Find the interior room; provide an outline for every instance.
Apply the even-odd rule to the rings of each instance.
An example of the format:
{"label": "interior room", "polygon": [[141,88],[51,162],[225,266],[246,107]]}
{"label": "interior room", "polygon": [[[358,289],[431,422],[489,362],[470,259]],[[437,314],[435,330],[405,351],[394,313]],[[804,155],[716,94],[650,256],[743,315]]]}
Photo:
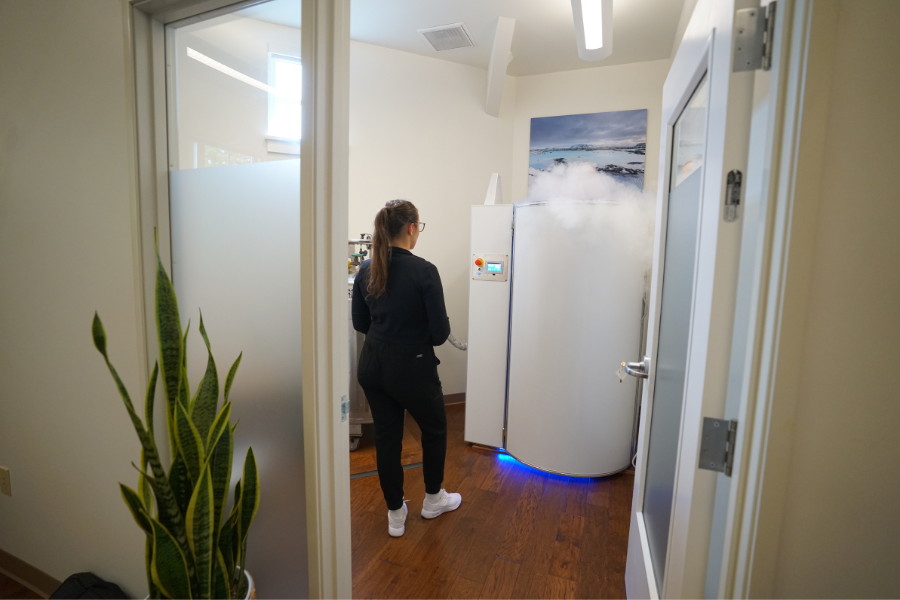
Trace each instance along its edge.
{"label": "interior room", "polygon": [[897,420],[900,247],[893,232],[900,223],[891,167],[896,160],[900,4],[885,0],[0,0],[0,255],[0,461],[0,598],[68,597],[103,589],[117,597],[440,598],[897,597],[900,489],[892,476],[900,446],[889,426]]}
{"label": "interior room", "polygon": [[[409,513],[402,538],[390,538],[385,531],[385,503],[375,467],[375,425],[351,366],[349,423],[354,597],[622,597],[632,491],[636,380],[620,382],[614,372],[621,361],[639,360],[644,276],[650,267],[653,192],[656,185],[658,142],[644,133],[659,129],[662,84],[693,3],[669,2],[618,4],[613,25],[614,55],[598,63],[578,58],[570,3],[432,3],[359,1],[351,3],[349,239],[371,239],[373,217],[388,199],[412,200],[426,224],[414,251],[439,269],[452,333],[469,348],[462,352],[449,342],[436,347],[448,425],[445,488],[462,496],[460,509],[433,522],[418,517],[426,494],[419,427],[407,414],[402,456]],[[507,259],[500,269],[509,271],[509,240],[476,239],[476,205],[504,210],[508,235],[514,202],[549,198],[563,183],[547,180],[543,198],[530,191],[534,159],[549,158],[532,152],[535,118],[601,113],[626,119],[637,111],[637,140],[620,135],[615,118],[601,124],[610,132],[606,137],[552,138],[565,125],[551,126],[544,148],[586,144],[641,148],[637,154],[585,159],[593,168],[640,163],[644,183],[632,186],[635,215],[574,214],[574,218],[630,219],[627,232],[602,231],[616,241],[555,256],[555,261],[577,261],[593,253],[628,261],[625,246],[637,256],[630,281],[617,271],[598,276],[630,291],[607,299],[594,288],[570,288],[541,274],[543,286],[596,299],[632,326],[625,331],[599,334],[619,339],[577,369],[589,373],[604,361],[614,366],[603,375],[565,389],[555,379],[534,395],[510,388],[510,398],[554,404],[561,396],[616,397],[618,425],[602,431],[603,412],[581,414],[593,427],[567,433],[564,421],[542,449],[529,423],[512,423],[518,414],[539,415],[541,406],[509,407],[508,427],[527,456],[513,457],[515,440],[504,444],[504,393],[506,362],[508,312],[493,298],[479,296],[478,284],[511,300],[505,283],[475,281],[475,254],[489,252]],[[576,465],[564,455],[552,467],[540,462],[569,435],[588,438],[621,436],[610,448],[572,448],[572,454],[608,457]],[[465,47],[436,51],[419,30],[462,22]],[[511,324],[510,338],[523,340],[511,352],[540,343],[552,348],[572,332],[560,327],[556,336],[542,328],[526,341],[524,325]],[[351,279],[371,251],[371,242],[351,244],[352,260]],[[539,304],[580,312],[589,321],[590,308],[547,296]],[[540,292],[525,290],[523,249],[518,249],[516,278],[523,300]],[[547,354],[514,357],[509,360],[528,372]],[[583,184],[623,186],[614,175],[600,173]],[[524,380],[525,372],[510,375],[509,385],[540,386],[541,382]],[[362,351],[363,336],[350,327],[351,351]],[[502,80],[489,73],[500,51]],[[558,404],[556,410],[578,414],[578,407]],[[537,251],[551,252],[547,237]],[[529,309],[519,300],[517,317]],[[489,338],[475,338],[493,327]],[[553,214],[536,217],[553,221]]]}
{"label": "interior room", "polygon": [[[495,245],[503,240],[472,240],[473,206],[491,201],[511,223],[513,201],[539,201],[538,212],[566,185],[593,188],[565,201],[603,199],[630,204],[627,215],[558,204],[535,222],[558,220],[594,220],[594,230],[572,226],[555,233],[536,230],[536,252],[548,252],[549,235],[576,235],[580,243],[552,260],[577,263],[586,254],[617,256],[617,269],[597,275],[619,291],[605,295],[601,288],[569,288],[540,274],[529,292],[524,273],[529,267],[524,255],[518,260],[520,296],[528,299],[549,286],[560,292],[533,305],[565,307],[565,297],[578,294],[628,326],[597,323],[608,342],[572,372],[591,373],[593,363],[616,365],[640,355],[650,265],[657,145],[646,132],[658,129],[662,82],[693,3],[649,2],[619,9],[615,18],[615,55],[600,63],[580,59],[573,36],[571,6],[564,3],[471,4],[356,1],[351,5],[348,254],[350,282],[371,251],[374,214],[390,198],[409,199],[429,224],[415,251],[438,268],[452,330],[463,340],[436,347],[448,425],[446,486],[464,497],[462,508],[437,532],[412,518],[402,540],[383,535],[385,507],[376,467],[375,426],[364,392],[355,376],[365,337],[348,323],[351,356],[349,406],[354,595],[358,597],[468,595],[622,597],[639,396],[637,381],[606,368],[605,377],[579,380],[568,390],[559,380],[524,379],[543,354],[511,358],[523,373],[510,376],[510,384],[543,389],[522,399],[527,403],[562,396],[615,399],[591,414],[580,402],[553,410],[580,413],[582,422],[614,420],[606,432],[595,425],[575,432],[561,419],[546,448],[533,448],[543,422],[508,424],[526,457],[513,458],[515,444],[493,434],[504,430],[503,395],[507,332],[502,326],[467,352],[471,315],[489,314],[478,330],[509,321],[509,311],[478,295],[469,257],[478,243]],[[256,525],[257,539],[268,538],[293,515],[303,487],[299,448],[299,387],[300,325],[293,307],[301,303],[296,256],[284,250],[299,244],[291,224],[299,219],[301,29],[299,0],[276,0],[175,29],[171,33],[170,106],[176,123],[169,139],[172,276],[181,306],[202,306],[205,322],[236,322],[250,310],[262,314],[246,332],[236,328],[218,352],[247,355],[233,389],[236,398],[254,396],[253,410],[234,408],[243,432],[262,460],[277,447],[278,460],[267,459],[265,477],[279,479],[278,506],[270,501]],[[407,415],[402,455],[410,511],[419,511],[424,492],[421,435],[415,420]],[[303,557],[299,537],[265,550],[253,544],[247,552],[268,557],[262,576],[286,569],[285,556]],[[558,333],[526,340],[527,306],[520,300],[520,346],[572,344],[564,321],[551,325]],[[463,47],[437,50],[420,31],[457,22]],[[600,447],[571,448],[545,466],[542,458],[568,436],[607,439]],[[188,343],[189,381],[202,378],[206,348]],[[488,72],[504,36],[508,56],[500,78]],[[251,293],[222,296],[217,285],[229,277]],[[510,408],[509,420],[540,413],[540,405]],[[592,167],[567,184],[566,161]],[[509,281],[485,286],[488,293],[510,296]],[[606,237],[604,243],[585,246],[580,236]],[[181,323],[200,319],[182,308]],[[539,139],[533,124],[540,120],[547,132]],[[501,271],[512,270],[507,249]],[[570,308],[591,313],[586,301]]]}

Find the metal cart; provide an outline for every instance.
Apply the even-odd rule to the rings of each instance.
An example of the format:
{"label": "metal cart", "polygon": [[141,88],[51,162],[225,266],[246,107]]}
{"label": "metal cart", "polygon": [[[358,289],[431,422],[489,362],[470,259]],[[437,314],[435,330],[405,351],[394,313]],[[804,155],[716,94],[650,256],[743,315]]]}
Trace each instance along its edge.
{"label": "metal cart", "polygon": [[349,448],[351,452],[358,449],[362,432],[362,425],[373,423],[371,411],[364,393],[357,380],[357,370],[359,358],[365,339],[365,335],[354,330],[352,322],[352,288],[359,266],[368,253],[371,243],[371,234],[362,234],[359,239],[349,239],[350,254],[348,262],[348,306],[349,352]]}
{"label": "metal cart", "polygon": [[[349,308],[352,298],[348,302],[349,338],[349,368],[350,372],[349,383],[349,415],[350,437],[350,452],[358,449],[362,432],[362,425],[373,423],[372,415],[363,391],[357,380],[357,368],[360,354],[365,338],[364,334],[358,332],[353,329],[352,319]],[[352,282],[356,275],[350,275],[350,287],[352,291]]]}

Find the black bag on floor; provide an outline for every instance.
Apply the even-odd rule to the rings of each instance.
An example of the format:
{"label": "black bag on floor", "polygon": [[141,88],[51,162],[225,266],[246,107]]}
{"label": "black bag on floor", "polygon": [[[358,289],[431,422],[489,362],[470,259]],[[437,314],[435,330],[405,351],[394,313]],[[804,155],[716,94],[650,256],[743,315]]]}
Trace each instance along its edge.
{"label": "black bag on floor", "polygon": [[75,574],[67,578],[49,598],[54,599],[124,599],[128,597],[119,586],[113,583],[105,581],[90,572]]}

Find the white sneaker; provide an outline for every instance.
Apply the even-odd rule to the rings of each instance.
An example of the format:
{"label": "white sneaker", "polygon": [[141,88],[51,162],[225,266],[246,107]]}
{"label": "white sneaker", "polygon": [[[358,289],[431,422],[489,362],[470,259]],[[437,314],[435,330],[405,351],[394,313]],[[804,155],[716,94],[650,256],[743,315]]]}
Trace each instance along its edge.
{"label": "white sneaker", "polygon": [[389,524],[389,535],[393,537],[401,537],[405,532],[405,523],[408,512],[406,504],[407,501],[404,501],[403,508],[403,515],[401,519],[396,519],[390,516],[390,510],[388,516]]}
{"label": "white sneaker", "polygon": [[461,505],[461,495],[457,493],[448,493],[442,488],[440,492],[438,501],[435,503],[430,502],[426,499],[423,503],[421,514],[423,518],[430,519],[434,518],[446,512],[454,511]]}

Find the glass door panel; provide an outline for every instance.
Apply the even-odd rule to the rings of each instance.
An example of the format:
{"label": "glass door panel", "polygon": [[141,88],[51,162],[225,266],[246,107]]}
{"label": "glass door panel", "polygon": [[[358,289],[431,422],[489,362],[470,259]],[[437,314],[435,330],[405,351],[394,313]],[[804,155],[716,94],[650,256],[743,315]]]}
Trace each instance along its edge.
{"label": "glass door panel", "polygon": [[653,400],[650,428],[643,512],[655,577],[659,590],[663,588],[664,573],[673,499],[675,471],[679,442],[691,315],[692,296],[703,168],[706,93],[707,85],[704,77],[674,126],[672,161],[672,186],[668,201],[664,269],[662,279],[662,295]]}
{"label": "glass door panel", "polygon": [[705,77],[698,86],[675,125],[673,132],[673,159],[670,190],[673,190],[688,178],[693,172],[702,167],[704,155],[707,91],[708,85]]}
{"label": "glass door panel", "polygon": [[231,391],[232,421],[236,423],[232,487],[240,477],[247,448],[252,445],[260,472],[261,504],[248,543],[247,569],[264,588],[265,597],[301,597],[308,593],[301,381],[300,296],[300,168],[298,139],[292,143],[291,132],[298,136],[300,19],[301,0],[278,0],[251,8],[167,31],[170,132],[170,220],[173,282],[178,296],[182,327],[190,326],[187,349],[189,381],[194,392],[207,366],[206,348],[198,332],[200,309],[216,362],[221,391],[231,362],[244,353]]}

